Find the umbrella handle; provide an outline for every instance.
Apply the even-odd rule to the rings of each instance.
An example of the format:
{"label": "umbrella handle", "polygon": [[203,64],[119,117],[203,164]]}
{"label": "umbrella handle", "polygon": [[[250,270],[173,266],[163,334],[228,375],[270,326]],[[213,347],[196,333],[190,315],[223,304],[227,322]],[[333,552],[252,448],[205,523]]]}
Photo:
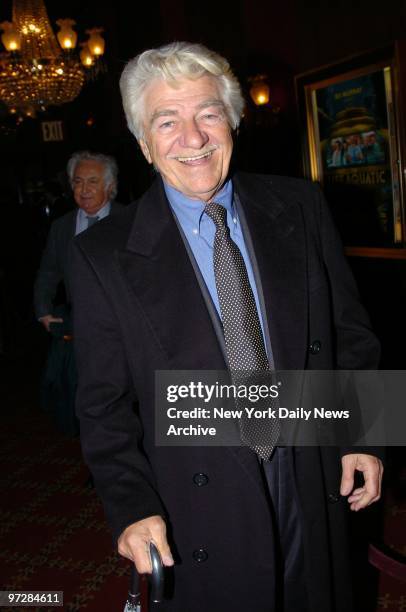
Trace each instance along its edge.
{"label": "umbrella handle", "polygon": [[164,568],[160,554],[154,543],[151,540],[149,549],[152,568],[152,573],[149,577],[151,588],[151,598],[154,603],[159,603],[163,600],[164,580]]}
{"label": "umbrella handle", "polygon": [[[154,603],[159,603],[163,600],[164,580],[164,568],[160,554],[154,543],[150,541],[149,551],[152,569],[152,574],[148,576],[151,589],[151,598]],[[141,597],[140,578],[133,563],[131,570],[130,588],[125,611],[128,612],[132,611],[139,612],[141,603]]]}

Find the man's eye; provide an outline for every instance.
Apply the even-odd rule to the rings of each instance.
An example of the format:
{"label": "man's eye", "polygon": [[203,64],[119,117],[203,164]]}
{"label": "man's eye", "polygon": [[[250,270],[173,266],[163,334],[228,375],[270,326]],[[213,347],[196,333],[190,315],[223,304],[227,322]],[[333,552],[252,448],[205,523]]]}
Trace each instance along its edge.
{"label": "man's eye", "polygon": [[223,118],[221,113],[206,113],[200,116],[200,120],[209,123],[214,123],[219,121]]}
{"label": "man's eye", "polygon": [[162,129],[168,129],[174,126],[175,125],[175,121],[171,121],[173,120],[169,121],[166,121],[161,124],[160,124],[159,128]]}

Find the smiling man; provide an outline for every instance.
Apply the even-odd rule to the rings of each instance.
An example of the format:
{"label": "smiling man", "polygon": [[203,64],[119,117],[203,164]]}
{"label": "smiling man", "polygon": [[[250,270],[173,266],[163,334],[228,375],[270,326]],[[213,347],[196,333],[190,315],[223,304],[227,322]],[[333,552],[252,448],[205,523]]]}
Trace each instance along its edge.
{"label": "smiling man", "polygon": [[[121,92],[129,128],[136,137],[147,161],[157,169],[156,181],[140,200],[107,222],[75,239],[73,272],[75,335],[79,374],[77,411],[81,424],[82,447],[122,556],[133,560],[139,572],[151,572],[148,544],[154,540],[168,569],[169,592],[158,610],[176,612],[350,612],[352,607],[346,522],[349,509],[358,511],[380,498],[382,464],[370,449],[278,448],[278,426],[259,432],[240,420],[242,447],[168,447],[155,445],[155,373],[160,370],[239,370],[363,369],[376,367],[380,350],[361,304],[326,205],[317,186],[300,180],[230,172],[234,131],[238,127],[244,104],[238,82],[224,58],[200,45],[175,43],[145,52],[129,62],[121,76]],[[354,489],[355,470],[364,474],[364,484]]]}

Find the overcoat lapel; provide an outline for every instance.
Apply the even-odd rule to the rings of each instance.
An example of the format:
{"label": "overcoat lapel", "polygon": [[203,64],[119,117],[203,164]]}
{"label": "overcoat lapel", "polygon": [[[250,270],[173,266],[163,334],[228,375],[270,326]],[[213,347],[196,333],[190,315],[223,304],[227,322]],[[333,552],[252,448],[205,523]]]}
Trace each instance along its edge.
{"label": "overcoat lapel", "polygon": [[169,369],[226,369],[223,355],[194,270],[166,198],[161,180],[157,180],[139,202],[137,212],[125,250],[119,254],[119,260],[132,290],[160,345],[169,360],[168,365]]}
{"label": "overcoat lapel", "polygon": [[236,175],[234,185],[244,212],[253,247],[261,281],[275,367],[280,370],[295,369],[304,369],[307,349],[308,317],[307,268],[304,227],[300,209],[296,202],[284,200],[270,184],[264,192],[264,185],[248,175]]}

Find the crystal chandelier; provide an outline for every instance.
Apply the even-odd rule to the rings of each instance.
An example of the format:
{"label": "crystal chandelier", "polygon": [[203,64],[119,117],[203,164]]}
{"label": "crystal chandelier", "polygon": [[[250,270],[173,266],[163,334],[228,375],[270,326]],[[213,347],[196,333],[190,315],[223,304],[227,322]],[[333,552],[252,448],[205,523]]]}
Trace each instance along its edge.
{"label": "crystal chandelier", "polygon": [[43,0],[13,0],[12,22],[0,22],[0,28],[3,32],[1,39],[6,50],[0,54],[0,100],[4,102],[11,112],[33,117],[38,110],[42,110],[51,105],[60,105],[70,102],[76,98],[81,90],[85,80],[85,71],[95,65],[104,52],[104,41],[101,27],[85,31],[90,37],[85,43],[81,43],[82,50],[78,56],[75,50],[78,35],[73,28],[75,21],[68,19],[60,19],[56,22],[60,29],[55,36],[51,26]]}

